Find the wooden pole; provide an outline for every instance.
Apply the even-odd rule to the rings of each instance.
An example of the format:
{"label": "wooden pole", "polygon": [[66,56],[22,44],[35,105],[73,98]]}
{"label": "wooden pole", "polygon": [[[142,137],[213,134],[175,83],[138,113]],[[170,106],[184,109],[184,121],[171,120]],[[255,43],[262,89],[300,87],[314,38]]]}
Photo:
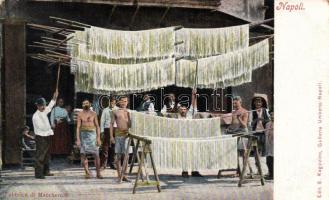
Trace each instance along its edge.
{"label": "wooden pole", "polygon": [[165,11],[161,17],[160,21],[159,22],[159,26],[161,26],[163,21],[165,18],[170,9],[170,7],[167,7]]}
{"label": "wooden pole", "polygon": [[48,17],[51,19],[53,19],[59,21],[68,22],[79,25],[84,26],[87,28],[90,28],[91,26],[87,24],[82,23],[75,21],[61,18],[52,16]]}
{"label": "wooden pole", "polygon": [[61,65],[61,59],[59,59],[58,64],[58,69],[57,78],[56,87],[56,91],[58,91],[59,81],[60,77]]}
{"label": "wooden pole", "polygon": [[115,11],[117,6],[115,4],[112,8],[107,21],[110,22],[111,22],[112,17]]}
{"label": "wooden pole", "polygon": [[[195,85],[193,89],[194,90],[196,90],[197,86],[197,84],[198,78],[197,80],[198,74],[198,61],[196,58],[195,62],[196,60],[196,66],[195,81]],[[193,104],[195,103],[196,104],[195,102],[192,102],[193,109],[192,114],[192,116],[194,116],[195,110],[195,108]],[[194,101],[196,101],[196,95],[194,98]]]}
{"label": "wooden pole", "polygon": [[64,43],[72,39],[73,37],[74,39],[74,36],[70,36],[72,37],[67,37],[69,38],[65,39],[59,43],[56,47],[57,49],[59,47]]}
{"label": "wooden pole", "polygon": [[249,40],[254,39],[265,38],[269,37],[267,38],[271,38],[274,37],[274,34],[269,34],[271,35],[264,35],[252,37],[249,38]]}
{"label": "wooden pole", "polygon": [[129,29],[131,30],[134,22],[135,22],[135,19],[138,13],[140,7],[139,6],[138,4],[136,8],[136,9],[133,15],[129,25]]}
{"label": "wooden pole", "polygon": [[67,26],[74,28],[77,30],[83,30],[87,27],[77,25],[70,23],[68,23],[60,21],[55,21],[56,23]]}

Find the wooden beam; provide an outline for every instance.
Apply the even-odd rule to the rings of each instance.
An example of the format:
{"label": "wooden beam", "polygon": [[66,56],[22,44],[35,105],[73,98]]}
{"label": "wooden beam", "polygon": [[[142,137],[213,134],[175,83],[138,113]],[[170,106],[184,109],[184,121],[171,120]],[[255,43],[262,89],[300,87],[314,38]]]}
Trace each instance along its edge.
{"label": "wooden beam", "polygon": [[21,160],[21,152],[20,143],[22,135],[21,133],[21,129],[26,123],[26,54],[25,50],[26,44],[26,27],[24,23],[7,20],[3,24],[3,56],[4,60],[3,67],[4,68],[1,74],[5,78],[1,81],[5,86],[1,92],[3,92],[1,102],[3,102],[3,114],[1,120],[3,120],[4,129],[2,130],[4,146],[3,152],[5,164],[19,164]]}
{"label": "wooden beam", "polygon": [[[141,6],[146,7],[174,7],[183,8],[204,9],[210,9],[212,10],[217,9],[220,4],[220,0],[183,0],[185,1],[179,0],[165,0],[167,1],[138,0],[138,4]],[[33,2],[56,2],[83,3],[104,4],[122,6],[134,6],[135,4],[135,0],[28,0],[26,1]]]}
{"label": "wooden beam", "polygon": [[263,21],[259,22],[255,22],[250,24],[249,26],[250,28],[254,28],[254,27],[262,25],[270,22],[274,21],[274,18],[270,18],[272,19],[267,19]]}

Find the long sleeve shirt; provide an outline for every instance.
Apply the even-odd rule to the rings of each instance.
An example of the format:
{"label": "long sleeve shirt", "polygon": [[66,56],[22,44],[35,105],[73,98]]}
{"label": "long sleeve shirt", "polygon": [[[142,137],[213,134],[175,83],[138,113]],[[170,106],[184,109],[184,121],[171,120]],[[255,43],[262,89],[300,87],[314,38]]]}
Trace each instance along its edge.
{"label": "long sleeve shirt", "polygon": [[112,109],[108,107],[104,109],[103,108],[102,116],[101,114],[100,126],[101,132],[104,132],[104,128],[110,128],[111,118],[113,110],[117,110],[119,108],[116,106],[112,108]]}
{"label": "long sleeve shirt", "polygon": [[52,100],[50,102],[43,112],[41,112],[38,110],[34,113],[32,119],[35,135],[44,136],[49,136],[54,134],[52,129],[51,128],[47,114],[48,115],[51,111],[51,110],[55,104],[55,102],[56,101]]}
{"label": "long sleeve shirt", "polygon": [[66,109],[62,108],[58,106],[56,106],[51,112],[50,120],[51,124],[51,125],[55,125],[57,120],[62,120],[64,119],[68,122],[70,122],[70,118]]}

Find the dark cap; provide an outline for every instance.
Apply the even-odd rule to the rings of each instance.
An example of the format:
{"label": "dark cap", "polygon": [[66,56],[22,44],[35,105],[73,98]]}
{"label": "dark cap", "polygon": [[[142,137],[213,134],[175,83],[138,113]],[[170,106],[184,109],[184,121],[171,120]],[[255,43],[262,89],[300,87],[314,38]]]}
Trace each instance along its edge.
{"label": "dark cap", "polygon": [[39,106],[43,105],[46,105],[46,100],[43,98],[38,98],[35,103],[37,105],[41,105]]}

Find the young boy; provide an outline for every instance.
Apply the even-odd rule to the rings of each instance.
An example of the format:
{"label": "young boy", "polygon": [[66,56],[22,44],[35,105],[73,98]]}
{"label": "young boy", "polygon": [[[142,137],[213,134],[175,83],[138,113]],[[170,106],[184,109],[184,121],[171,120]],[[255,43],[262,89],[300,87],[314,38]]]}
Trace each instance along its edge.
{"label": "young boy", "polygon": [[[119,100],[119,109],[113,111],[111,119],[110,130],[110,140],[113,145],[115,142],[115,146],[116,162],[115,160],[119,181],[120,183],[121,175],[121,171],[123,170],[125,174],[128,166],[124,169],[122,169],[121,163],[121,159],[124,159],[124,155],[127,148],[128,148],[127,144],[127,140],[128,130],[131,126],[131,121],[129,112],[127,109],[128,102],[128,98],[126,96],[122,96]],[[125,175],[122,177],[122,181],[129,182],[130,182]],[[116,127],[114,129],[114,127],[115,122],[116,123]]]}

